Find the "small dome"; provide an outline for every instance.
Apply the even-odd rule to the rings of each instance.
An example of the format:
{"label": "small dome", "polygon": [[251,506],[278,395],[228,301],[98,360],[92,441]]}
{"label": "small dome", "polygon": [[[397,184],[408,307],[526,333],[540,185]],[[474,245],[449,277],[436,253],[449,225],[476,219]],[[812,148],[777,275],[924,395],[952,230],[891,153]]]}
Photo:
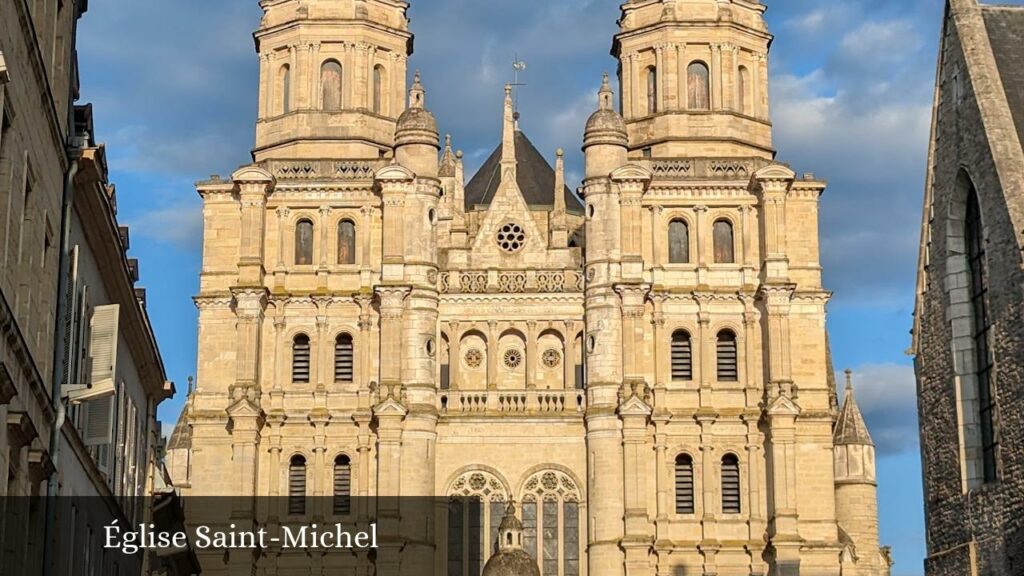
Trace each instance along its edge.
{"label": "small dome", "polygon": [[512,549],[498,552],[490,558],[483,569],[482,576],[541,576],[536,561],[531,558],[527,552],[521,549]]}
{"label": "small dome", "polygon": [[399,132],[406,131],[426,131],[438,133],[437,121],[433,114],[424,108],[410,108],[403,112],[400,116],[397,123],[397,129]]}
{"label": "small dome", "polygon": [[613,110],[598,110],[589,117],[586,126],[586,132],[605,131],[616,131],[626,135],[626,125],[622,116]]}
{"label": "small dome", "polygon": [[599,109],[591,115],[587,122],[585,132],[585,140],[591,144],[615,144],[624,145],[628,142],[626,123],[622,116],[615,111],[612,103],[613,93],[610,86],[608,74],[606,73],[603,78],[602,86],[599,92]]}

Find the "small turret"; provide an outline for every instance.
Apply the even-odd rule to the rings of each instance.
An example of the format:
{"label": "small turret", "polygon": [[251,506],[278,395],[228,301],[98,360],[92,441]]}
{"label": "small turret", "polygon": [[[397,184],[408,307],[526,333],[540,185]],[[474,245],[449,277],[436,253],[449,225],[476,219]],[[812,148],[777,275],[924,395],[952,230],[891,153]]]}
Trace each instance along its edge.
{"label": "small turret", "polygon": [[395,136],[396,146],[396,159],[399,164],[412,171],[419,177],[434,178],[438,177],[438,153],[440,149],[439,134],[435,117],[425,107],[425,91],[421,83],[421,75],[417,72],[412,86],[409,92],[409,108],[398,118]]}
{"label": "small turret", "polygon": [[515,515],[515,505],[510,502],[506,509],[505,515],[498,529],[498,551],[487,562],[482,572],[483,576],[541,576],[537,564],[523,548],[523,526],[521,522]]}
{"label": "small turret", "polygon": [[599,95],[599,108],[588,120],[585,131],[583,149],[585,156],[587,178],[606,177],[614,170],[626,164],[628,141],[625,121],[619,113],[614,110],[613,99],[614,94],[610,86],[608,74],[605,73]]}

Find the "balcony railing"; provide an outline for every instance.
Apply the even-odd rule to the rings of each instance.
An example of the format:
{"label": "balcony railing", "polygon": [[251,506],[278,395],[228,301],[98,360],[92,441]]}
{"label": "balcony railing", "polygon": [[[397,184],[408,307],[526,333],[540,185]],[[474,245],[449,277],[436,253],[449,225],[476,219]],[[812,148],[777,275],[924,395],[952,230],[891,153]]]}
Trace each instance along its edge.
{"label": "balcony railing", "polygon": [[506,391],[458,391],[448,390],[438,394],[439,410],[442,415],[501,414],[556,414],[560,415],[583,414],[585,399],[583,390],[553,391],[548,390]]}

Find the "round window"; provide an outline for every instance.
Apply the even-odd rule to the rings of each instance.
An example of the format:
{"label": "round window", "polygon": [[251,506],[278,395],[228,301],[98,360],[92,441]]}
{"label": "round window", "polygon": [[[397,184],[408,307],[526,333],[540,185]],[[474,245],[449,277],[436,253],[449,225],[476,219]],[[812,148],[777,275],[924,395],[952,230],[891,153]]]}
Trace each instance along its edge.
{"label": "round window", "polygon": [[555,368],[560,364],[561,360],[561,356],[560,352],[554,349],[548,349],[543,353],[542,358],[544,365],[549,368]]}
{"label": "round window", "polygon": [[525,244],[525,231],[519,224],[513,223],[506,223],[499,231],[497,235],[497,242],[500,248],[508,253],[514,253],[522,249]]}
{"label": "round window", "polygon": [[521,351],[517,349],[509,349],[504,352],[503,359],[506,367],[513,370],[519,367],[523,361],[523,355]]}
{"label": "round window", "polygon": [[483,360],[483,353],[479,350],[474,348],[467,351],[464,358],[467,366],[473,369],[479,368],[482,364]]}

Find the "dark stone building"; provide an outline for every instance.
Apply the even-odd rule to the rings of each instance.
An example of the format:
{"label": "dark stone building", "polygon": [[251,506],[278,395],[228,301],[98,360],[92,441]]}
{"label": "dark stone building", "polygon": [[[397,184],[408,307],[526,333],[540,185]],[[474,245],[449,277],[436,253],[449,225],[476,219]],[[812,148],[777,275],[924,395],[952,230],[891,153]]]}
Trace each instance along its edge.
{"label": "dark stone building", "polygon": [[927,519],[927,576],[1018,576],[1024,573],[1024,412],[1024,269],[1021,262],[1024,237],[1024,61],[1024,8],[978,4],[976,0],[949,0],[942,33],[923,223],[914,336]]}

